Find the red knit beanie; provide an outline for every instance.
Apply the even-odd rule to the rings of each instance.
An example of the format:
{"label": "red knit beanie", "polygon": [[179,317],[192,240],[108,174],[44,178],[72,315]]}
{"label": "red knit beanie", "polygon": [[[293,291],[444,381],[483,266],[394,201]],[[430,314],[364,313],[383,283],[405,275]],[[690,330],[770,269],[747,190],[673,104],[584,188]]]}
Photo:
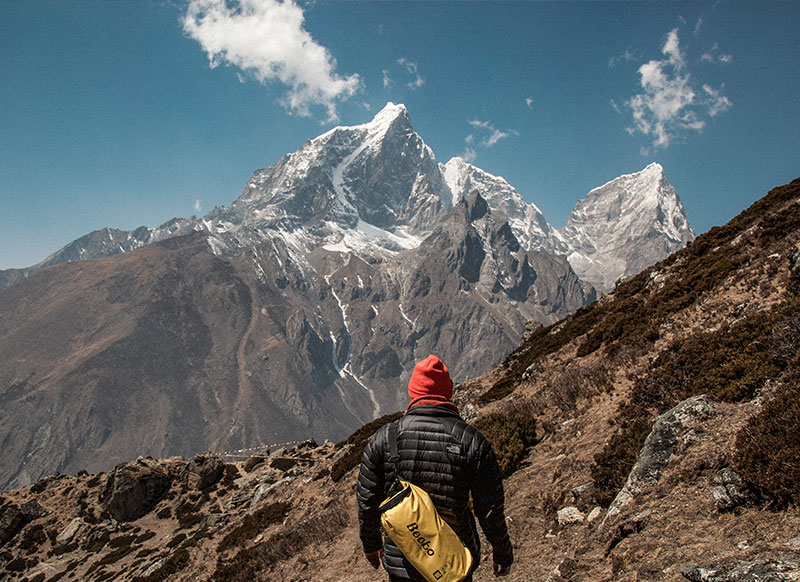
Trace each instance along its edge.
{"label": "red knit beanie", "polygon": [[450,377],[448,369],[436,355],[430,355],[415,365],[408,387],[408,394],[412,401],[424,398],[434,398],[448,401],[452,399],[453,391],[453,383]]}

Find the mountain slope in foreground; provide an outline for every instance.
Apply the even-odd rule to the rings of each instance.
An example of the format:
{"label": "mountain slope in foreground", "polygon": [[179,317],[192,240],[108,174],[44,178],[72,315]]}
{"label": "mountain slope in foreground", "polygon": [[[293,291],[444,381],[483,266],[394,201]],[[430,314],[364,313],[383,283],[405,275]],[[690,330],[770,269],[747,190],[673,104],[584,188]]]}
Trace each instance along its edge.
{"label": "mountain slope in foreground", "polygon": [[[458,385],[457,400],[463,412],[493,440],[506,475],[507,513],[517,559],[508,581],[667,581],[724,582],[797,580],[800,575],[800,466],[800,393],[800,179],[773,191],[724,227],[715,228],[672,256],[617,287],[616,291],[555,324],[533,330],[503,364],[485,376]],[[388,416],[367,425],[340,444],[306,442],[243,462],[224,463],[215,455],[157,460],[143,457],[105,474],[49,477],[0,497],[0,557],[5,579],[43,582],[55,580],[256,580],[307,581],[382,580],[363,560],[358,542],[353,491],[360,446]],[[486,565],[475,574],[477,582],[494,579]]]}

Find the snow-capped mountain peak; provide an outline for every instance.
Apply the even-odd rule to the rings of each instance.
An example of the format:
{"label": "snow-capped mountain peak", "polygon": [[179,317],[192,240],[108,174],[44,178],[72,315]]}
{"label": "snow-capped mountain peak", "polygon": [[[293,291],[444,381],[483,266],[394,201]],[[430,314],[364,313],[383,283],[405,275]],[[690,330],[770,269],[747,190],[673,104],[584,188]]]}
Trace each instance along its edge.
{"label": "snow-capped mountain peak", "polygon": [[694,237],[678,196],[666,178],[661,164],[652,163],[639,172],[623,175],[591,191],[575,207],[564,229],[554,230],[536,205],[526,201],[506,179],[489,173],[458,157],[440,165],[429,147],[413,129],[406,105],[389,102],[369,122],[352,126],[339,126],[311,140],[270,167],[255,171],[240,196],[229,206],[216,208],[203,217],[175,219],[159,227],[90,237],[49,256],[46,265],[127,251],[171,237],[196,231],[209,233],[208,243],[216,254],[231,255],[279,239],[294,263],[307,266],[306,255],[318,247],[370,257],[387,257],[419,246],[451,209],[472,194],[478,193],[495,215],[507,220],[514,237],[525,250],[565,255],[578,275],[604,293],[612,289],[615,281],[660,260]]}
{"label": "snow-capped mountain peak", "polygon": [[398,125],[411,129],[411,125],[409,113],[405,105],[388,102],[381,111],[376,114],[372,121],[367,124],[375,133],[387,133],[393,126]]}
{"label": "snow-capped mountain peak", "polygon": [[306,145],[312,144],[318,147],[328,143],[332,137],[338,134],[358,134],[363,138],[370,140],[381,139],[394,130],[409,132],[413,131],[408,110],[404,104],[396,104],[392,102],[388,102],[369,122],[353,126],[337,126],[315,138],[311,139]]}
{"label": "snow-capped mountain peak", "polygon": [[557,246],[557,242],[553,235],[554,231],[535,204],[526,202],[522,196],[504,178],[493,175],[467,162],[459,157],[454,157],[441,167],[442,173],[451,191],[454,205],[471,194],[477,191],[493,211],[499,211],[505,214],[515,236],[526,249],[554,251]]}
{"label": "snow-capped mountain peak", "polygon": [[589,192],[585,198],[577,203],[560,234],[570,247],[569,261],[579,276],[604,292],[610,291],[618,279],[632,275],[682,247],[695,236],[676,191],[667,180],[662,165],[652,162],[641,171],[620,176]]}

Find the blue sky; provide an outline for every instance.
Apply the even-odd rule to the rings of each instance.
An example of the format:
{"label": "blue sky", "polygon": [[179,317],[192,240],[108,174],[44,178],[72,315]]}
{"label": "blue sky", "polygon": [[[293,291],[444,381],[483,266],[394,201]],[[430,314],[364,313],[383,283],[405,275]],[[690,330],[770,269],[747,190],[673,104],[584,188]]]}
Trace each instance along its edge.
{"label": "blue sky", "polygon": [[106,226],[123,229],[158,225],[173,217],[200,214],[236,199],[253,170],[267,166],[333,126],[365,123],[389,101],[407,104],[414,127],[442,162],[460,154],[488,172],[505,177],[528,201],[536,203],[553,225],[561,228],[574,204],[592,188],[658,161],[675,187],[698,234],[728,221],[771,188],[800,176],[800,78],[800,2],[278,2],[270,0],[116,1],[4,1],[0,2],[0,268],[30,266],[79,236]]}

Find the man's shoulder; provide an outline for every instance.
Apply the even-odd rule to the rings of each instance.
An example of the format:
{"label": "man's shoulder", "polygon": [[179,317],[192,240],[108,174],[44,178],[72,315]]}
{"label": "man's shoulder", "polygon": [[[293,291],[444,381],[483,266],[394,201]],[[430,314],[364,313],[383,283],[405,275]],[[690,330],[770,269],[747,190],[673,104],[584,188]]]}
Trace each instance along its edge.
{"label": "man's shoulder", "polygon": [[442,431],[448,433],[453,437],[467,445],[478,445],[482,446],[484,442],[488,442],[482,433],[474,426],[465,421],[460,415],[445,408],[437,406],[421,406],[410,409],[401,420],[401,428],[411,426],[416,423],[421,423],[430,426],[429,419],[436,419]]}
{"label": "man's shoulder", "polygon": [[368,445],[374,445],[378,443],[388,442],[388,432],[390,427],[393,422],[389,422],[379,427],[372,435],[368,440]]}

